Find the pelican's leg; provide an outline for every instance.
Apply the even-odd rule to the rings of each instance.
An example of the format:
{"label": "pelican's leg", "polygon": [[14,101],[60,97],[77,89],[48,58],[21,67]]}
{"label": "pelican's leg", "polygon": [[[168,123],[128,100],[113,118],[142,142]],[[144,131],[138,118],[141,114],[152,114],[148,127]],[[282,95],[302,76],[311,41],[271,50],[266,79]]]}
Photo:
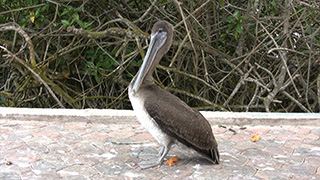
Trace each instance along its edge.
{"label": "pelican's leg", "polygon": [[165,149],[165,146],[163,146],[159,152],[157,156],[159,157],[160,155],[161,157]]}
{"label": "pelican's leg", "polygon": [[169,151],[171,147],[171,142],[169,145],[165,146],[160,150],[161,154],[159,153],[161,156],[157,161],[144,161],[138,164],[141,169],[145,169],[157,166],[161,166],[162,163],[164,158],[167,154]]}

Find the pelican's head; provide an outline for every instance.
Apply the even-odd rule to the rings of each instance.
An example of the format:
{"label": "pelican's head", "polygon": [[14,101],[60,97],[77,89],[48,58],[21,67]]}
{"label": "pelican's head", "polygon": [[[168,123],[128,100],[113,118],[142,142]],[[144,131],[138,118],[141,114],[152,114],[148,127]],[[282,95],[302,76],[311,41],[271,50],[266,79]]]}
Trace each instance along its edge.
{"label": "pelican's head", "polygon": [[143,63],[139,70],[138,74],[132,88],[132,90],[134,93],[138,91],[142,83],[146,76],[150,76],[151,77],[153,72],[164,54],[166,54],[168,50],[169,50],[172,43],[173,31],[173,26],[168,22],[164,20],[161,20],[154,24],[152,30],[150,43],[148,48],[147,53],[143,61]]}

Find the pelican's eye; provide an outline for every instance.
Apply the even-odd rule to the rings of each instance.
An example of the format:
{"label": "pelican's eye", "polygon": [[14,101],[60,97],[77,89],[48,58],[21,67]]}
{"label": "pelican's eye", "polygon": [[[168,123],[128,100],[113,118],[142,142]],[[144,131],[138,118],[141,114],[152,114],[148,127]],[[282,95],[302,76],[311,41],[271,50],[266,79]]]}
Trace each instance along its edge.
{"label": "pelican's eye", "polygon": [[163,32],[163,28],[161,28],[157,31],[160,33],[162,33]]}

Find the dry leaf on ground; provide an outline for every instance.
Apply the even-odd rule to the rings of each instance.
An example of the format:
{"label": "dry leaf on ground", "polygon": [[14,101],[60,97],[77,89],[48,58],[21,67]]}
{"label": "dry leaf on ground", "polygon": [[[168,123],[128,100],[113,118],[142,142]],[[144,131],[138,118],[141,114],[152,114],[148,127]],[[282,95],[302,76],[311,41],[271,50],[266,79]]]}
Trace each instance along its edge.
{"label": "dry leaf on ground", "polygon": [[175,156],[170,159],[166,161],[166,164],[169,166],[174,166],[176,163],[177,162],[179,161],[177,157]]}
{"label": "dry leaf on ground", "polygon": [[251,139],[252,142],[256,142],[260,140],[261,136],[260,134],[255,134],[257,135],[254,135]]}

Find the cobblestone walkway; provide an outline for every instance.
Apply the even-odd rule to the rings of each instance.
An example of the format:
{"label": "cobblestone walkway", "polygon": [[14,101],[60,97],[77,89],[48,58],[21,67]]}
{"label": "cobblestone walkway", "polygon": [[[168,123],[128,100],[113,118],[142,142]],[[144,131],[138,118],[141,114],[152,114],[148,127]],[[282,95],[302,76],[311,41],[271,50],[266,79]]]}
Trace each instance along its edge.
{"label": "cobblestone walkway", "polygon": [[[63,123],[59,122],[19,121],[0,120],[0,179],[6,180],[57,179],[77,180],[88,179],[175,179],[260,179],[320,179],[320,127],[296,126],[271,127],[267,126],[246,126],[246,128],[232,127],[237,133],[215,126],[213,128],[219,147],[221,158],[221,165],[212,165],[196,153],[183,147],[174,146],[167,158],[177,156],[180,161],[174,166],[170,167],[165,164],[160,167],[144,170],[138,168],[137,163],[155,156],[160,148],[149,134],[137,123],[129,124],[101,124],[78,122]],[[256,134],[261,134],[261,140],[257,142],[250,142],[251,137]]]}

